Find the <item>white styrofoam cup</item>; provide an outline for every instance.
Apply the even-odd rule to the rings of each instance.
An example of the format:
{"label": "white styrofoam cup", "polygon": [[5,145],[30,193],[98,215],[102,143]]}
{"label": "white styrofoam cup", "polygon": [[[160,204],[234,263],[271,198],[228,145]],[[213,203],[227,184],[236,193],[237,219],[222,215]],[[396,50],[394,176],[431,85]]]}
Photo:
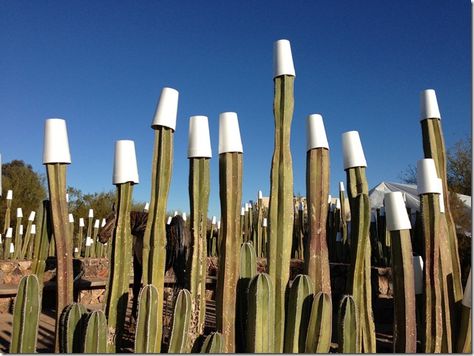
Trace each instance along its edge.
{"label": "white styrofoam cup", "polygon": [[274,78],[280,76],[284,75],[288,75],[295,76],[295,71],[291,49],[291,45],[289,41],[285,39],[281,39],[275,42],[274,41],[273,54]]}
{"label": "white styrofoam cup", "polygon": [[325,129],[323,119],[320,114],[312,114],[307,116],[307,151],[316,148],[324,148],[329,149],[329,147]]}
{"label": "white styrofoam cup", "polygon": [[359,167],[367,167],[367,164],[358,131],[349,131],[342,134],[342,142],[343,152],[344,168],[345,170],[350,168]]}
{"label": "white styrofoam cup", "polygon": [[403,197],[401,192],[397,191],[384,194],[384,204],[386,212],[386,225],[388,231],[394,231],[411,229],[411,224],[407,212]]}
{"label": "white styrofoam cup", "polygon": [[426,159],[422,159],[417,162],[417,190],[419,195],[431,193],[440,194],[442,193],[441,186],[440,186],[434,161],[433,159],[430,158]]}
{"label": "white styrofoam cup", "polygon": [[71,164],[71,157],[69,147],[66,123],[65,119],[52,118],[50,119],[46,119],[44,129],[43,164],[58,163]]}
{"label": "white styrofoam cup", "polygon": [[212,154],[209,130],[208,117],[200,115],[195,116],[191,116],[189,122],[188,150],[188,158],[211,158]]}
{"label": "white styrofoam cup", "polygon": [[174,132],[176,126],[179,92],[174,88],[164,87],[161,92],[160,97],[157,104],[154,116],[151,127],[153,128],[157,128],[160,126],[171,128]]}
{"label": "white styrofoam cup", "polygon": [[243,149],[237,113],[233,112],[224,112],[219,114],[219,154],[223,153],[232,152],[238,152],[243,153]]}
{"label": "white styrofoam cup", "polygon": [[114,169],[113,167],[113,184],[121,184],[131,182],[135,184],[139,183],[139,179],[138,172],[134,141],[130,140],[118,140],[115,144]]}
{"label": "white styrofoam cup", "polygon": [[436,96],[435,90],[431,89],[426,89],[421,92],[420,97],[420,120],[429,119],[440,119],[441,117]]}

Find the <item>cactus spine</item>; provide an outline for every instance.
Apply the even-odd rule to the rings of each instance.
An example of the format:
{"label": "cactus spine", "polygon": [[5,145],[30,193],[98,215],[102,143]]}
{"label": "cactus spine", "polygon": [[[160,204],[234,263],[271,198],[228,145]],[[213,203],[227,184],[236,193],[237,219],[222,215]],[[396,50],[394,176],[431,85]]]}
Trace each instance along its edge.
{"label": "cactus spine", "polygon": [[274,303],[274,289],[272,284],[271,278],[268,274],[262,273],[254,277],[250,283],[248,293],[248,310],[247,333],[247,348],[246,352],[253,353],[273,353],[276,347],[275,343],[274,334],[275,329],[273,315],[271,311]]}
{"label": "cactus spine", "polygon": [[141,290],[139,296],[139,305],[137,321],[137,326],[135,340],[135,353],[149,353],[156,348],[154,344],[156,341],[156,320],[158,317],[157,313],[158,291],[153,285],[146,285]]}
{"label": "cactus spine", "polygon": [[274,111],[275,123],[274,150],[271,169],[270,197],[268,217],[269,239],[269,252],[268,271],[274,282],[275,294],[274,319],[276,352],[283,352],[285,317],[285,294],[289,278],[294,216],[293,193],[293,177],[292,160],[290,148],[290,132],[294,106],[294,76],[288,75],[281,75],[274,78]]}
{"label": "cactus spine", "polygon": [[61,334],[60,353],[79,353],[83,352],[84,340],[84,331],[85,325],[84,320],[87,313],[86,307],[80,304],[74,303],[65,308],[61,318]]}
{"label": "cactus spine", "polygon": [[207,336],[202,346],[200,353],[209,353],[216,354],[223,353],[224,351],[224,339],[222,334],[217,332],[213,332]]}
{"label": "cactus spine", "polygon": [[305,246],[305,271],[314,283],[315,293],[322,292],[330,294],[331,292],[328,249],[326,235],[326,228],[328,204],[329,184],[329,150],[325,148],[315,148],[307,151],[306,181],[308,216],[308,233],[307,246]]}
{"label": "cactus spine", "polygon": [[338,324],[337,328],[338,332],[338,353],[360,353],[360,348],[359,325],[359,318],[356,304],[352,296],[346,294],[342,299],[340,304],[338,316]]}
{"label": "cactus spine", "polygon": [[66,171],[67,165],[62,163],[50,163],[46,164],[49,192],[51,204],[51,212],[53,235],[54,235],[57,266],[57,290],[56,333],[55,350],[59,353],[59,327],[61,314],[65,307],[73,302],[73,270],[72,257],[71,238],[69,238],[68,219],[68,208],[66,200]]}
{"label": "cactus spine", "polygon": [[[155,130],[154,148],[152,168],[151,196],[147,223],[143,240],[143,284],[152,284],[159,290],[163,290],[164,286],[164,280],[166,253],[166,207],[171,177],[172,171],[174,130],[170,128],[162,126],[158,126]],[[156,326],[157,332],[154,352],[159,353],[161,348],[162,326],[162,317],[156,319]],[[157,315],[161,315],[163,308],[163,294],[159,292],[158,296]]]}
{"label": "cactus spine", "polygon": [[315,295],[312,305],[306,337],[305,350],[306,353],[329,353],[332,333],[332,304],[331,297],[328,293],[320,292]]}
{"label": "cactus spine", "polygon": [[293,282],[290,289],[289,294],[284,348],[284,353],[301,353],[305,352],[306,332],[307,332],[314,290],[313,284],[309,276],[305,275],[298,275]]}
{"label": "cactus spine", "polygon": [[190,350],[190,341],[189,328],[191,319],[192,303],[192,295],[188,290],[182,289],[178,294],[174,309],[173,324],[169,345],[168,353],[184,353]]}
{"label": "cactus spine", "polygon": [[108,348],[108,352],[118,352],[121,345],[121,340],[124,328],[125,317],[128,301],[130,271],[132,258],[132,243],[130,227],[130,213],[132,202],[133,183],[129,182],[121,184],[117,184],[118,200],[117,219],[112,242],[112,250],[110,260],[110,267],[109,276],[106,288],[106,296],[105,315],[107,316],[109,336],[107,340]]}
{"label": "cactus spine", "polygon": [[240,248],[240,208],[242,196],[242,163],[243,157],[242,153],[236,152],[226,152],[219,154],[219,191],[221,206],[221,241],[218,247],[219,259],[218,276],[216,292],[216,318],[217,330],[222,333],[224,340],[224,352],[230,353],[235,352],[235,322],[236,288],[239,274]]}
{"label": "cactus spine", "polygon": [[13,321],[12,336],[10,346],[10,353],[35,353],[39,321],[39,316],[41,309],[40,284],[36,275],[32,274],[24,277],[21,279],[17,295],[15,299],[13,314]]}
{"label": "cactus spine", "polygon": [[103,311],[99,310],[91,313],[87,322],[87,325],[85,333],[84,353],[97,353],[104,354],[108,352],[108,348],[107,341],[108,337],[107,332],[107,322],[106,317]]}
{"label": "cactus spine", "polygon": [[207,215],[210,187],[210,158],[190,158],[189,189],[191,216],[191,231],[193,244],[192,253],[192,259],[190,284],[190,290],[193,300],[193,312],[197,320],[196,330],[198,334],[202,334],[204,330],[206,307],[205,293],[206,289],[207,253],[206,230],[207,232]]}
{"label": "cactus spine", "polygon": [[352,253],[351,264],[351,275],[349,281],[349,294],[352,295],[357,306],[360,318],[359,330],[360,334],[362,351],[369,353],[376,353],[375,329],[372,311],[371,265],[371,249],[369,236],[370,218],[370,210],[368,194],[368,187],[365,167],[354,167],[346,169],[348,194],[350,204],[351,216],[351,249]]}

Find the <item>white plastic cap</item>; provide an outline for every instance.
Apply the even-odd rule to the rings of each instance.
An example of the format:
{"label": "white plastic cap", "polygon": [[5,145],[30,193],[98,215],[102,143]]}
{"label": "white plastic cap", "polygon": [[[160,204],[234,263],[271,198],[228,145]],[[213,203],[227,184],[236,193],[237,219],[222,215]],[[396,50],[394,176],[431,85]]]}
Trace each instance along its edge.
{"label": "white plastic cap", "polygon": [[336,209],[340,210],[341,208],[341,203],[339,198],[336,198]]}
{"label": "white plastic cap", "polygon": [[174,131],[176,126],[179,92],[176,90],[168,87],[164,87],[161,92],[160,97],[158,101],[151,127],[156,129],[158,126],[162,126],[170,128]]}
{"label": "white plastic cap", "polygon": [[31,211],[28,219],[30,221],[34,221],[36,213],[35,211]]}
{"label": "white plastic cap", "polygon": [[245,207],[241,207],[241,216],[244,216],[245,214]]}
{"label": "white plastic cap", "polygon": [[238,152],[243,153],[243,150],[237,113],[233,112],[224,112],[219,115],[219,154],[223,153],[232,152]]}
{"label": "white plastic cap", "polygon": [[139,183],[139,179],[138,172],[134,141],[130,140],[117,140],[115,146],[115,152],[113,174],[113,184],[121,184],[129,182],[135,183]]}
{"label": "white plastic cap", "polygon": [[441,192],[439,199],[439,205],[440,213],[445,213],[444,194],[443,196],[442,179],[440,178],[438,178],[439,186],[439,188]]}
{"label": "white plastic cap", "polygon": [[8,238],[12,238],[13,234],[13,228],[11,227],[10,226],[7,230],[5,237]]}
{"label": "white plastic cap", "polygon": [[282,39],[274,42],[273,58],[274,72],[274,78],[283,75],[288,75],[295,76],[295,70],[292,55],[290,42],[286,39]]}
{"label": "white plastic cap", "polygon": [[329,193],[328,198],[328,204],[331,204],[332,198],[332,197]]}
{"label": "white plastic cap", "polygon": [[148,212],[149,210],[149,202],[146,202],[146,203],[143,210],[145,211],[143,212]]}
{"label": "white plastic cap", "polygon": [[172,218],[170,215],[167,220],[167,223],[165,224],[170,225]]}
{"label": "white plastic cap", "polygon": [[263,218],[262,227],[267,227],[267,218]]}
{"label": "white plastic cap", "polygon": [[422,159],[417,162],[417,190],[419,195],[431,193],[440,194],[442,193],[442,191],[439,183],[435,165],[434,160],[429,158],[430,159]]}
{"label": "white plastic cap", "polygon": [[69,222],[72,223],[74,222],[74,217],[72,213],[70,213],[68,214],[69,220]]}
{"label": "white plastic cap", "polygon": [[221,225],[221,221],[219,221],[221,220],[217,221],[217,229],[220,229]]}
{"label": "white plastic cap", "polygon": [[45,120],[44,133],[43,164],[56,163],[60,163],[71,164],[71,157],[69,147],[67,129],[65,120],[56,118],[53,118]]}
{"label": "white plastic cap", "polygon": [[78,247],[75,247],[74,250],[75,253],[78,253],[79,252]]}
{"label": "white plastic cap", "polygon": [[307,116],[307,151],[316,148],[324,148],[329,149],[327,138],[322,116],[319,114],[312,114]]}
{"label": "white plastic cap", "polygon": [[93,243],[93,239],[89,236],[87,236],[86,239],[85,246],[91,246]]}
{"label": "white plastic cap", "polygon": [[263,198],[263,194],[261,190],[259,190],[258,193],[258,198],[259,200]]}
{"label": "white plastic cap", "polygon": [[465,306],[471,308],[472,306],[472,289],[471,274],[471,270],[470,270],[466,284],[464,291],[464,293],[462,303]]}
{"label": "white plastic cap", "polygon": [[429,119],[440,119],[441,117],[436,96],[435,90],[431,89],[428,89],[421,92],[420,99],[420,120]]}
{"label": "white plastic cap", "polygon": [[17,218],[22,218],[23,216],[22,208],[17,208],[17,215],[16,213]]}
{"label": "white plastic cap", "polygon": [[182,215],[183,220],[186,221],[187,220],[187,216],[185,212],[183,212]]}
{"label": "white plastic cap", "polygon": [[94,214],[93,209],[89,209],[88,213],[88,217],[91,218],[95,217],[94,216]]}
{"label": "white plastic cap", "polygon": [[248,212],[250,208],[250,204],[249,203],[245,203],[245,212]]}
{"label": "white plastic cap", "polygon": [[174,216],[177,216],[178,215],[178,211],[175,211],[174,214]]}
{"label": "white plastic cap", "polygon": [[81,218],[79,220],[79,225],[80,227],[84,227],[85,226],[84,221],[84,220],[85,219]]}
{"label": "white plastic cap", "polygon": [[422,294],[423,292],[423,261],[421,256],[413,256],[414,277],[415,283],[415,294]]}
{"label": "white plastic cap", "polygon": [[97,229],[100,227],[100,219],[96,219],[94,223],[94,228]]}
{"label": "white plastic cap", "polygon": [[339,190],[340,192],[344,192],[345,190],[344,182],[340,181],[342,182],[339,182]]}
{"label": "white plastic cap", "polygon": [[14,253],[15,252],[15,248],[13,242],[10,242],[10,247],[9,251],[10,253]]}
{"label": "white plastic cap", "polygon": [[23,226],[21,223],[19,226],[19,235],[23,235]]}
{"label": "white plastic cap", "polygon": [[403,197],[401,192],[391,192],[384,195],[384,204],[386,211],[386,225],[388,231],[394,231],[411,229],[411,224],[407,212]]}
{"label": "white plastic cap", "polygon": [[342,134],[343,157],[344,159],[344,170],[351,168],[356,167],[367,167],[367,165],[365,157],[361,143],[360,138],[358,131],[350,131]]}
{"label": "white plastic cap", "polygon": [[8,190],[7,193],[6,199],[8,200],[12,200],[13,196],[13,192],[12,190]]}
{"label": "white plastic cap", "polygon": [[106,224],[106,219],[104,218],[102,218],[101,225],[101,227],[104,227]]}
{"label": "white plastic cap", "polygon": [[66,193],[66,202],[69,203],[69,195],[70,194]]}
{"label": "white plastic cap", "polygon": [[188,150],[188,158],[212,158],[212,153],[210,139],[208,120],[208,117],[199,115],[197,116],[191,116],[189,122]]}
{"label": "white plastic cap", "polygon": [[30,233],[34,235],[35,233],[36,235],[36,226],[37,225],[33,224],[32,223]]}
{"label": "white plastic cap", "polygon": [[216,224],[217,220],[216,216],[214,216],[213,215],[211,224],[214,225]]}

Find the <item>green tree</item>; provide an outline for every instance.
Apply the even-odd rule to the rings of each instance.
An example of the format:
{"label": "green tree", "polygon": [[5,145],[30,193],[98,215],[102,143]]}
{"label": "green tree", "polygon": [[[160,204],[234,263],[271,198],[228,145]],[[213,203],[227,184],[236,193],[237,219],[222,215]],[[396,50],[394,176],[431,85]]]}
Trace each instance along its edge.
{"label": "green tree", "polygon": [[447,153],[447,178],[450,191],[466,195],[471,196],[472,162],[472,146],[470,138],[466,138],[455,143],[455,144]]}

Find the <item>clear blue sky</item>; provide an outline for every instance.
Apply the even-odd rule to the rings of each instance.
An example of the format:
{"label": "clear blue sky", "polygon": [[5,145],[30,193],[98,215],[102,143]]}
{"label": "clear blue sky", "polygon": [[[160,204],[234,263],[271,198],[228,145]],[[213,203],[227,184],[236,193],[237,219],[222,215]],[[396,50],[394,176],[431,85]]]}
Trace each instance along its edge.
{"label": "clear blue sky", "polygon": [[295,108],[291,134],[295,193],[305,194],[306,116],[311,113],[322,113],[330,146],[332,195],[337,194],[338,181],[345,180],[341,152],[341,133],[351,130],[359,130],[368,163],[367,173],[370,188],[382,181],[396,181],[401,171],[423,156],[419,116],[419,94],[423,89],[432,88],[437,92],[447,147],[471,132],[470,101],[470,1],[420,0],[388,1],[384,0],[258,1],[31,1],[4,0],[0,3],[0,118],[2,132],[0,146],[3,162],[21,158],[42,173],[43,124],[47,117],[60,117],[67,120],[72,161],[68,171],[68,184],[87,192],[104,191],[114,188],[111,181],[114,143],[116,139],[132,139],[136,142],[140,180],[134,191],[134,199],[145,202],[149,200],[153,135],[150,125],[160,91],[165,86],[176,88],[180,93],[172,178],[168,209],[189,211],[187,141],[189,116],[204,115],[209,117],[213,153],[209,215],[220,215],[218,188],[218,114],[225,111],[236,111],[239,116],[244,152],[243,201],[255,199],[259,189],[268,196],[271,158],[273,150],[273,87],[272,50],[274,41],[284,38],[291,41],[296,72],[295,89]]}

